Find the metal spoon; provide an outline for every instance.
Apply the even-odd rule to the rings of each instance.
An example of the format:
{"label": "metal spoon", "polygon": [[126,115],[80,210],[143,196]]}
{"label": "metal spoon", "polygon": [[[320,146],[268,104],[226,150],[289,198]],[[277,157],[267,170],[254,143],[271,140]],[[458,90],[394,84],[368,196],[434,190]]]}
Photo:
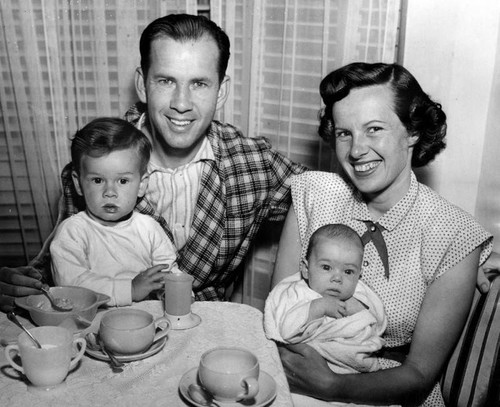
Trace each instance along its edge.
{"label": "metal spoon", "polygon": [[196,384],[190,384],[188,387],[188,393],[192,400],[202,405],[206,406],[215,407],[220,407],[217,403],[213,401],[212,395],[206,390],[202,387]]}
{"label": "metal spoon", "polygon": [[67,311],[71,311],[73,308],[73,304],[71,300],[70,299],[62,298],[54,298],[50,292],[50,289],[48,285],[44,284],[45,285],[42,285],[41,289],[50,301],[52,306],[55,310],[64,312]]}
{"label": "metal spoon", "polygon": [[103,352],[109,357],[111,366],[114,372],[122,372],[123,370],[122,368],[125,364],[121,362],[116,359],[112,352],[107,349],[106,348],[104,343],[101,338],[97,335],[98,343],[102,351]]}
{"label": "metal spoon", "polygon": [[8,319],[13,322],[27,333],[27,334],[33,341],[37,346],[37,347],[41,349],[42,347],[38,340],[26,329],[17,318],[14,312],[12,311],[7,314]]}
{"label": "metal spoon", "polygon": [[105,347],[104,343],[102,341],[99,337],[99,335],[92,332],[85,334],[85,338],[87,342],[87,348],[91,350],[97,351],[101,351],[109,357],[113,371],[118,372],[123,371],[122,367],[124,364],[116,359]]}

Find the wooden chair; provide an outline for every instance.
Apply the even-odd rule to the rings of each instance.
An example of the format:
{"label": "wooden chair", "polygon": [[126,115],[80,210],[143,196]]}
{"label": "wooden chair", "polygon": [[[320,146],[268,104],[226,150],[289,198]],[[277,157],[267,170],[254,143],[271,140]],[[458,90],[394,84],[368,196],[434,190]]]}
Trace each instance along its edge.
{"label": "wooden chair", "polygon": [[500,273],[489,274],[491,285],[489,292],[483,296],[476,290],[472,308],[463,333],[448,363],[441,381],[442,390],[447,406],[454,407],[500,407]]}

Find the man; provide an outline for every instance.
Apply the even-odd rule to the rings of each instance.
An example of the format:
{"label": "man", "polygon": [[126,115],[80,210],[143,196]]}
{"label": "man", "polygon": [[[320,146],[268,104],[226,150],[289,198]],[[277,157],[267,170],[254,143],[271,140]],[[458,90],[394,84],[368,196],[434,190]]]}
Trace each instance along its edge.
{"label": "man", "polygon": [[[237,271],[264,219],[281,221],[287,212],[290,202],[288,177],[306,170],[303,166],[294,163],[272,149],[267,140],[244,137],[235,127],[214,121],[215,112],[225,104],[229,89],[229,78],[225,74],[230,53],[229,37],[214,23],[204,17],[180,14],[163,17],[152,22],[143,32],[140,41],[141,65],[136,72],[135,85],[140,102],[127,112],[126,119],[132,122],[149,137],[153,145],[153,152],[148,170],[150,179],[145,197],[137,203],[136,210],[154,217],[177,247],[179,268],[195,277],[193,289],[197,300],[221,300],[226,298],[226,290],[237,278]],[[49,238],[41,252],[30,266],[15,269],[5,268],[0,271],[0,308],[5,311],[11,308],[14,297],[39,293],[39,268],[47,279],[50,275],[48,251]],[[59,219],[63,219],[83,209],[84,205],[77,197],[71,181],[71,165],[63,169],[64,208]]]}

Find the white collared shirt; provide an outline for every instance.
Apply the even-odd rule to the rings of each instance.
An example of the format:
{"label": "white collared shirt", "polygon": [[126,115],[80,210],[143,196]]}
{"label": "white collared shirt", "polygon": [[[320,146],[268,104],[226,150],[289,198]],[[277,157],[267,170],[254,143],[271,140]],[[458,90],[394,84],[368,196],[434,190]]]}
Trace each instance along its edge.
{"label": "white collared shirt", "polygon": [[[199,150],[190,162],[177,168],[166,168],[162,166],[152,158],[148,166],[149,182],[146,197],[167,222],[172,232],[175,245],[178,251],[184,246],[188,238],[191,228],[195,208],[198,197],[202,173],[205,160],[214,160],[215,158],[212,148],[207,138],[205,137]],[[145,127],[146,114],[142,114],[137,127],[151,139],[151,136]]]}

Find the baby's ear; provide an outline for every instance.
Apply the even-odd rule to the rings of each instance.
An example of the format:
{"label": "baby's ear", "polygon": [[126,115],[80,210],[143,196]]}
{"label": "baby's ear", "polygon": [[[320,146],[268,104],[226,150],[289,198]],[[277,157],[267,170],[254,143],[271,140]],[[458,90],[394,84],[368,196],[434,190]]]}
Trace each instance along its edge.
{"label": "baby's ear", "polygon": [[303,258],[302,258],[299,266],[301,274],[304,279],[308,279],[308,263],[307,259]]}
{"label": "baby's ear", "polygon": [[72,170],[72,173],[71,173],[74,186],[78,195],[83,196],[83,192],[81,188],[79,180],[79,176],[75,170]]}

